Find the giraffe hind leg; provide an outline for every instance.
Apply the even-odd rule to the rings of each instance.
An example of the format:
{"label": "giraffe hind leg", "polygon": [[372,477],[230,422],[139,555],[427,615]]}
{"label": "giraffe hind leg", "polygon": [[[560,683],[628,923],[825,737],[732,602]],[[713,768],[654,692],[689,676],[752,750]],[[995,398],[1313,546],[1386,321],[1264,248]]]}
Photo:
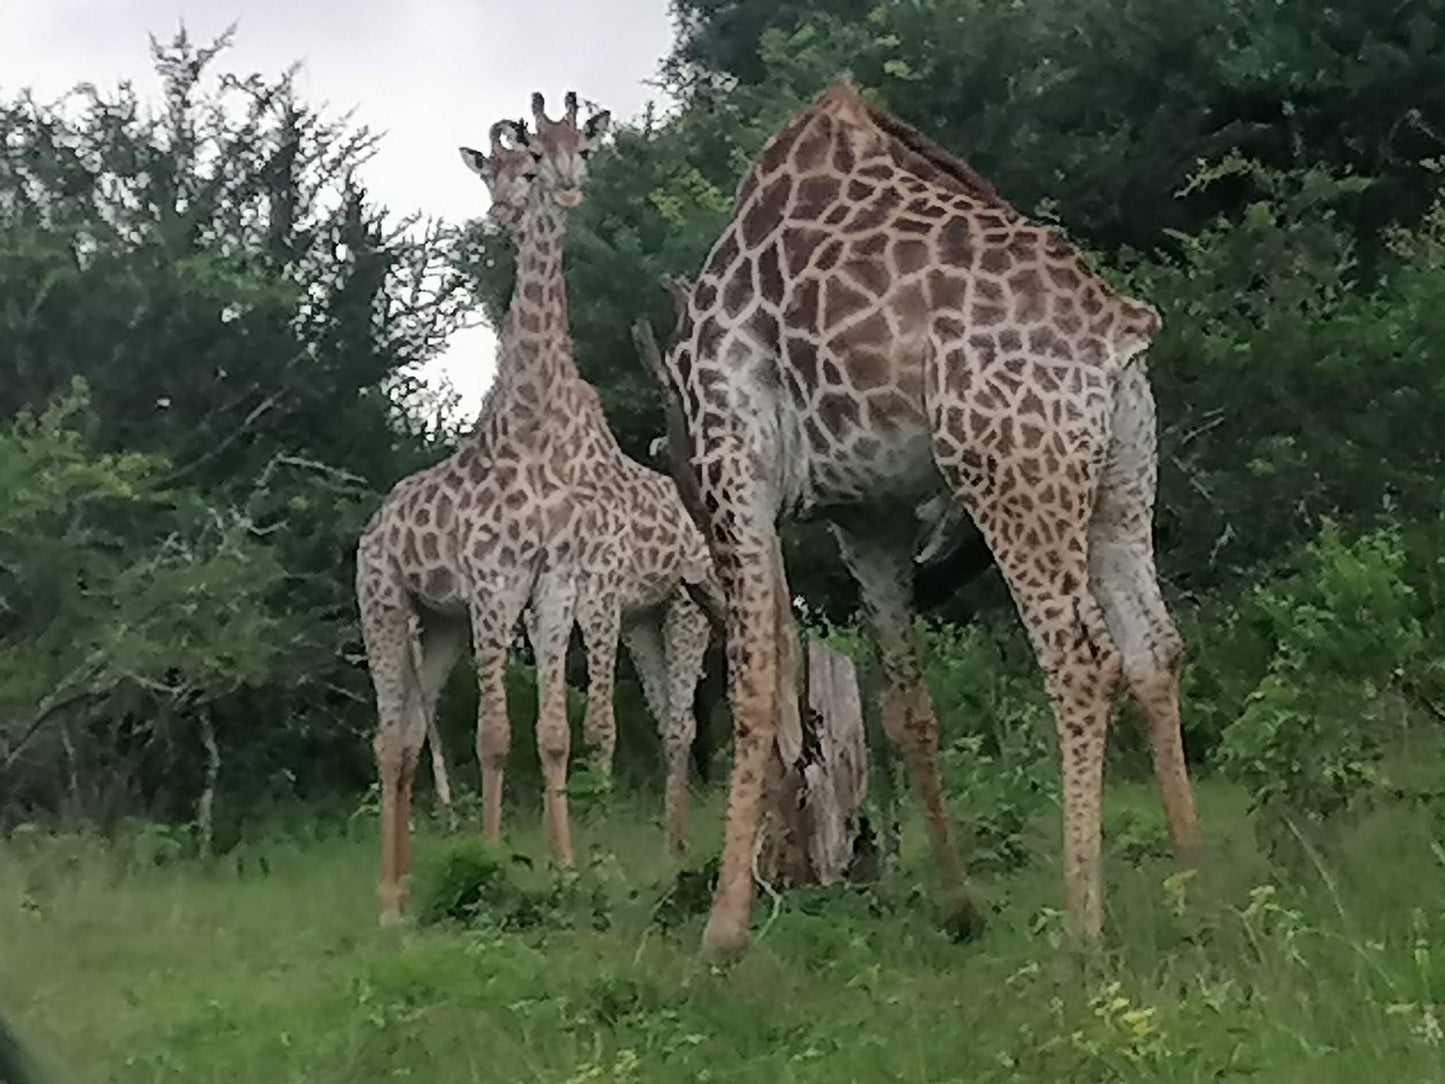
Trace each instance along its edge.
{"label": "giraffe hind leg", "polygon": [[538,713],[536,725],[537,747],[541,761],[544,786],[544,823],[553,858],[560,866],[569,867],[574,863],[566,791],[567,766],[570,749],[570,729],[566,709],[565,660],[575,616],[574,606],[575,588],[569,576],[554,574],[542,577],[534,594],[533,646],[537,667]]}
{"label": "giraffe hind leg", "polygon": [[1111,443],[1089,532],[1089,582],[1100,602],[1108,631],[1121,652],[1124,677],[1145,716],[1154,769],[1173,848],[1180,861],[1194,863],[1200,840],[1197,816],[1185,762],[1179,710],[1179,674],[1184,648],[1160,592],[1153,552],[1152,517],[1156,483],[1155,418],[1153,399],[1142,358],[1125,370],[1115,395]]}
{"label": "giraffe hind leg", "polygon": [[359,586],[361,628],[378,708],[378,726],[373,741],[381,792],[381,866],[378,896],[381,921],[386,924],[401,921],[409,901],[403,879],[409,867],[410,808],[412,784],[426,728],[420,685],[416,671],[411,611],[396,599],[402,597],[387,580],[384,570],[362,556]]}
{"label": "giraffe hind leg", "polygon": [[947,921],[958,937],[968,938],[983,932],[985,913],[970,889],[954,838],[938,766],[938,725],[933,703],[923,676],[911,604],[910,545],[906,537],[890,540],[855,534],[836,522],[832,527],[844,561],[858,585],[861,606],[879,658],[884,679],[880,705],[884,729],[901,754],[923,812],[947,897]]}
{"label": "giraffe hind leg", "polygon": [[666,649],[657,612],[649,611],[629,618],[622,627],[622,639],[642,687],[645,700],[660,734],[665,734],[670,714]]}
{"label": "giraffe hind leg", "polygon": [[586,711],[583,728],[583,735],[593,765],[603,776],[610,777],[612,773],[617,733],[613,699],[620,619],[617,603],[595,590],[589,590],[578,600],[577,609],[587,660],[588,686]]}
{"label": "giraffe hind leg", "polygon": [[456,821],[449,776],[442,740],[436,724],[436,712],[440,694],[453,668],[467,647],[468,627],[466,618],[434,613],[419,614],[420,631],[416,642],[420,645],[420,659],[417,665],[426,720],[426,741],[430,748],[433,777],[438,799],[450,831],[456,831]]}
{"label": "giraffe hind leg", "polygon": [[990,387],[989,372],[1003,371],[1004,356],[987,361],[964,347],[952,355],[940,353],[926,376],[935,460],[945,480],[972,515],[1004,575],[1041,668],[1055,718],[1062,762],[1065,898],[1071,933],[1080,947],[1096,946],[1102,931],[1100,832],[1104,758],[1109,714],[1121,672],[1120,652],[1109,635],[1102,606],[1089,583],[1089,528],[1098,480],[1108,446],[1111,404],[1104,374],[1082,369],[1083,386],[1068,393],[1084,421],[1067,437],[1047,425],[1048,405],[1042,392],[1038,430],[1027,440],[1013,404],[1017,397],[1006,389]]}

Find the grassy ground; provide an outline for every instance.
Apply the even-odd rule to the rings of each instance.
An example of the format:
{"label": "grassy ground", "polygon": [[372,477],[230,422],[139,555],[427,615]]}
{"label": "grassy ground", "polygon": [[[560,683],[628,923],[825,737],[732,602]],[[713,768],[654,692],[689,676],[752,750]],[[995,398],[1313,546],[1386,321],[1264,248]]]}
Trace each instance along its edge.
{"label": "grassy ground", "polygon": [[[1253,847],[1238,795],[1217,785],[1200,788],[1211,847],[1206,896],[1157,854],[1153,796],[1140,787],[1114,786],[1110,814],[1109,955],[1096,978],[1079,979],[1058,951],[1057,841],[1041,827],[1036,860],[1022,871],[983,882],[995,919],[982,942],[954,945],[934,926],[920,832],[909,827],[903,864],[873,893],[815,893],[784,901],[744,964],[723,975],[696,962],[700,915],[660,931],[654,906],[670,877],[655,819],[627,812],[584,828],[601,857],[583,879],[601,905],[566,902],[525,931],[451,927],[381,930],[374,924],[372,824],[313,843],[266,843],[208,869],[189,863],[140,870],[119,851],[76,837],[12,840],[0,868],[0,995],[61,1080],[281,1082],[444,1081],[1110,1081],[1115,1080],[1420,1081],[1445,1079],[1436,1001],[1445,1000],[1445,869],[1429,823],[1398,811],[1362,825],[1290,879],[1276,881]],[[716,810],[698,816],[695,839],[716,839]],[[434,833],[420,840],[423,859],[449,846]],[[535,832],[521,833],[518,847],[542,854]]]}

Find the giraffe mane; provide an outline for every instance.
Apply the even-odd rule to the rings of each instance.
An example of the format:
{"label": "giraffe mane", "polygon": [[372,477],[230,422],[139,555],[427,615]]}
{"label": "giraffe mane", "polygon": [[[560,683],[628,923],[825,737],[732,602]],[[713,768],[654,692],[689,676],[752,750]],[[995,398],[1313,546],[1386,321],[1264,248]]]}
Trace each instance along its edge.
{"label": "giraffe mane", "polygon": [[843,73],[815,97],[813,101],[786,121],[774,136],[765,143],[739,187],[733,213],[739,211],[760,178],[760,162],[769,149],[781,144],[789,144],[799,138],[815,116],[826,112],[844,124],[870,128],[886,147],[896,166],[920,179],[969,196],[993,207],[1016,213],[987,179],[960,157],[948,151],[916,128],[865,99],[848,73]]}
{"label": "giraffe mane", "polygon": [[864,101],[863,105],[868,118],[889,141],[896,164],[927,181],[942,182],[946,187],[955,188],[983,202],[1012,210],[993,185],[964,160],[948,151],[917,129],[892,114]]}

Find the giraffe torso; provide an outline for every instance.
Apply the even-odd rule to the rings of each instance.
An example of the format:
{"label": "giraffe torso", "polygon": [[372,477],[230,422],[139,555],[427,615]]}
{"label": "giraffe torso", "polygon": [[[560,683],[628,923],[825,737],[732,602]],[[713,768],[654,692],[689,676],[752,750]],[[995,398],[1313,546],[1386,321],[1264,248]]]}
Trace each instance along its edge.
{"label": "giraffe torso", "polygon": [[933,444],[939,366],[961,373],[968,400],[949,420],[967,454],[980,460],[1033,447],[1044,470],[1057,452],[1046,445],[1096,426],[1120,368],[1152,335],[1159,321],[1152,308],[1118,295],[1088,270],[1079,254],[1056,230],[1027,221],[974,176],[951,173],[876,129],[859,104],[830,102],[826,97],[771,140],[740,191],[734,223],[715,246],[692,293],[692,306],[680,334],[692,344],[675,355],[700,458],[740,440],[773,487],[779,508],[797,513],[865,502],[920,502],[939,487]]}

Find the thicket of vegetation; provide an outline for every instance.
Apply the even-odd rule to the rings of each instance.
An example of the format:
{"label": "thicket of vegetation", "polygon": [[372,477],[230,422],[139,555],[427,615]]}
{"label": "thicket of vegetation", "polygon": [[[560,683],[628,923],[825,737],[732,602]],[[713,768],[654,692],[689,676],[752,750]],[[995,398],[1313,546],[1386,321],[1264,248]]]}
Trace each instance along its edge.
{"label": "thicket of vegetation", "polygon": [[[1428,768],[1445,708],[1445,525],[1442,521],[1445,305],[1445,10],[1438,2],[1079,0],[779,3],[775,0],[673,0],[679,35],[662,72],[678,108],[623,129],[596,164],[569,236],[569,299],[579,358],[624,446],[639,457],[662,423],[655,392],[630,343],[640,284],[697,271],[751,155],[784,118],[844,69],[883,104],[970,160],[1022,210],[1061,223],[1111,279],[1161,308],[1166,327],[1149,359],[1161,411],[1160,566],[1190,647],[1184,706],[1191,758],[1249,788],[1262,834],[1281,855],[1331,822],[1384,803],[1433,803],[1440,783]],[[505,242],[490,226],[400,221],[373,202],[355,175],[374,137],[299,100],[288,77],[225,74],[224,50],[178,39],[155,50],[163,97],[152,109],[135,89],[80,89],[63,103],[42,104],[10,87],[0,121],[0,785],[6,818],[192,821],[209,779],[217,782],[217,845],[235,841],[241,821],[289,801],[354,803],[371,779],[371,690],[360,658],[351,587],[352,546],[381,492],[454,442],[416,370],[476,303],[496,315],[511,282]],[[1050,727],[1033,668],[996,575],[958,591],[921,590],[950,776],[984,864],[1013,867],[1029,858],[1019,833],[1053,788]],[[823,534],[793,530],[794,582],[816,626],[851,644],[852,589]],[[621,686],[623,776],[655,780],[658,751],[634,688]],[[474,700],[468,674],[458,673],[442,702],[442,728],[467,779]],[[514,783],[530,805],[527,696],[518,695]],[[671,309],[660,285],[645,301],[656,327],[670,327]],[[1141,766],[1137,737],[1121,727],[1123,764]]]}

